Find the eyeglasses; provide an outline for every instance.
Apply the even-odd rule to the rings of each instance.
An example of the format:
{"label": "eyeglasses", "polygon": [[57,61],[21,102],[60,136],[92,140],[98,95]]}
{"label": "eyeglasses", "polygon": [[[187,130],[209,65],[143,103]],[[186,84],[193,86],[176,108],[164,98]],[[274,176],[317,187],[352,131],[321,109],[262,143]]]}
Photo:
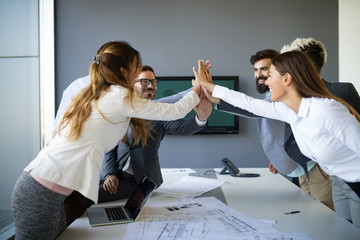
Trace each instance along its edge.
{"label": "eyeglasses", "polygon": [[144,78],[140,79],[135,79],[136,82],[140,82],[143,86],[147,86],[151,81],[151,83],[153,86],[158,86],[159,84],[159,80],[157,79],[151,79]]}

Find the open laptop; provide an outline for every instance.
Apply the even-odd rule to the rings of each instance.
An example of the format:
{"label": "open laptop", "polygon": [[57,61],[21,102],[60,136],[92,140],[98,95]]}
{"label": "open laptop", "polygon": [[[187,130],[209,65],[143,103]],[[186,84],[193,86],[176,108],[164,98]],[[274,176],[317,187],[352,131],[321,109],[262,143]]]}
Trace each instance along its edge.
{"label": "open laptop", "polygon": [[127,223],[135,221],[138,216],[143,208],[145,204],[152,194],[155,188],[156,188],[156,184],[147,177],[145,175],[127,201],[125,205],[103,206],[99,207],[95,206],[91,207],[86,210],[90,225],[95,226],[107,225],[112,224]]}

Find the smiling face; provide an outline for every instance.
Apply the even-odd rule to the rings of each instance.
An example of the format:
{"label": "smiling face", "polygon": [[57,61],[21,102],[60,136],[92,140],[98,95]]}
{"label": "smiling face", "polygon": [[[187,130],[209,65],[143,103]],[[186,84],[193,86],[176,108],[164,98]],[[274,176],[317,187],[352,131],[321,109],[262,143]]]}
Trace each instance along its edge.
{"label": "smiling face", "polygon": [[287,74],[284,74],[282,77],[280,74],[276,69],[274,65],[271,65],[270,68],[269,72],[269,76],[265,83],[269,88],[269,89],[271,96],[271,101],[282,101],[287,92],[285,81]]}
{"label": "smiling face", "polygon": [[254,76],[256,80],[256,87],[258,92],[262,94],[268,91],[269,89],[265,84],[265,82],[267,79],[269,75],[269,70],[271,63],[271,59],[269,58],[264,58],[266,59],[262,59],[254,63],[254,68],[253,66],[254,72]]}
{"label": "smiling face", "polygon": [[[146,99],[153,99],[155,95],[157,90],[157,86],[149,81],[149,84],[145,86],[140,83],[142,82],[139,81],[135,83],[135,91],[138,95],[139,96]],[[137,77],[137,79],[148,79],[152,80],[155,79],[155,76],[153,72],[148,70],[140,73]]]}

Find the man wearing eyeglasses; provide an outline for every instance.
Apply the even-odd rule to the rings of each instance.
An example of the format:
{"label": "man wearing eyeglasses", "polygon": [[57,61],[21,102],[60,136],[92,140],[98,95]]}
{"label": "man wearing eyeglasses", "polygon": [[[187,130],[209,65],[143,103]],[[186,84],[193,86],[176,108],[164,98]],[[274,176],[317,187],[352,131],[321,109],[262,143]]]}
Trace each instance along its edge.
{"label": "man wearing eyeglasses", "polygon": [[153,70],[150,66],[144,65],[143,65],[137,79],[135,79],[135,92],[140,96],[143,98],[148,99],[153,99],[157,89],[158,83],[159,85],[159,80],[155,79],[155,76]]}
{"label": "man wearing eyeglasses", "polygon": [[[211,113],[212,109],[212,104],[206,99],[202,99],[199,105],[194,110],[198,115],[187,120],[181,119],[173,121],[152,121],[150,128],[150,132],[153,137],[149,137],[147,145],[143,147],[140,145],[134,145],[130,134],[125,144],[121,142],[117,147],[105,155],[99,190],[99,203],[128,197],[132,192],[138,182],[142,179],[143,175],[147,176],[156,183],[159,188],[163,181],[161,173],[158,154],[158,150],[161,142],[165,134],[174,135],[190,135],[200,130],[206,123],[207,119]],[[155,77],[154,70],[149,66],[143,65],[140,73],[135,81],[135,92],[141,97],[147,99],[153,99],[156,93],[158,84],[162,84]],[[177,101],[184,93],[180,93],[173,96],[157,100],[157,101],[172,103]]]}
{"label": "man wearing eyeglasses", "polygon": [[[207,98],[203,98],[195,109],[197,116],[186,120],[182,119],[171,121],[153,121],[149,128],[153,137],[149,137],[146,147],[132,144],[132,135],[130,131],[125,144],[121,142],[111,151],[106,153],[100,178],[99,195],[99,202],[110,201],[128,197],[145,174],[156,183],[159,188],[163,181],[161,173],[158,154],[158,150],[161,142],[165,134],[174,135],[191,135],[199,130],[206,125],[207,119],[210,115],[212,111],[212,103],[207,100]],[[135,91],[140,97],[147,99],[153,99],[156,92],[159,82],[155,77],[154,70],[149,66],[142,66],[141,71],[136,80],[134,85]],[[64,206],[66,214],[66,226],[70,225],[74,220],[82,215],[88,206],[93,203],[76,191],[75,191],[65,199]],[[64,92],[56,115],[55,124],[59,122],[72,99],[80,90],[88,85],[91,77],[87,76],[78,79],[71,83]],[[179,100],[187,91],[155,101],[173,103]]]}

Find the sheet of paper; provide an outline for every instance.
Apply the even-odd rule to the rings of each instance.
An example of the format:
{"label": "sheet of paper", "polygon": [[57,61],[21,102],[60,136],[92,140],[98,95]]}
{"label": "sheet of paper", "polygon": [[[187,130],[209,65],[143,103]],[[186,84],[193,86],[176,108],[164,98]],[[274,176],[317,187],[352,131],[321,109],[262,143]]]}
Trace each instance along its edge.
{"label": "sheet of paper", "polygon": [[152,215],[150,216],[157,215],[177,214],[198,213],[202,213],[206,211],[215,209],[219,209],[223,212],[233,211],[233,209],[228,206],[214,197],[200,197],[195,199],[181,199],[171,202],[172,203],[150,204],[145,206],[146,210],[142,212],[138,219],[141,219],[145,216]]}
{"label": "sheet of paper", "polygon": [[136,240],[145,239],[150,240],[154,239],[165,240],[169,239],[178,240],[196,240],[200,239],[207,240],[230,239],[245,240],[259,240],[282,239],[305,240],[311,240],[305,233],[281,233],[269,224],[245,215],[232,209],[213,197],[201,198],[173,203],[149,206],[150,211],[146,214],[142,214],[136,222],[128,224],[124,239],[127,240]]}
{"label": "sheet of paper", "polygon": [[195,173],[197,172],[192,169],[188,168],[168,168],[170,169],[165,168],[161,168],[161,173],[164,174],[171,174],[188,173]]}
{"label": "sheet of paper", "polygon": [[177,198],[188,198],[195,197],[219,187],[225,183],[225,181],[216,179],[199,177],[189,176],[185,176],[176,182],[166,186],[160,186],[155,192],[155,193],[164,195]]}

